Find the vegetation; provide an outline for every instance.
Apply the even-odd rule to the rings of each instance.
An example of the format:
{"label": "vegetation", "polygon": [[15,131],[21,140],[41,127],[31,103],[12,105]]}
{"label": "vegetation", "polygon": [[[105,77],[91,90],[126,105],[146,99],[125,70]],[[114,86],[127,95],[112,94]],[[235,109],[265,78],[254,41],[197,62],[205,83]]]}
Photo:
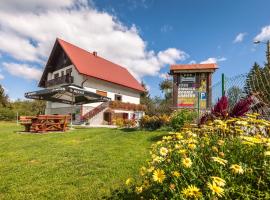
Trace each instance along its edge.
{"label": "vegetation", "polygon": [[164,132],[152,132],[125,130],[99,128],[85,129],[77,129],[63,133],[35,134],[20,134],[16,132],[23,129],[23,127],[17,126],[13,123],[5,122],[0,122],[0,144],[1,148],[0,157],[0,199],[100,199],[104,196],[110,196],[110,192],[121,186],[127,176],[132,176],[136,177],[138,168],[149,158],[148,154],[150,145],[164,134]]}
{"label": "vegetation", "polygon": [[246,117],[227,119],[229,120],[216,120],[200,128],[186,128],[179,132],[164,136],[162,140],[153,145],[150,153],[152,158],[140,171],[141,179],[136,181],[134,177],[130,177],[126,180],[127,188],[116,193],[111,199],[216,199],[220,198],[229,199],[270,199],[269,187],[270,183],[270,122],[265,120],[257,119],[257,115],[253,114]]}
{"label": "vegetation", "polygon": [[179,110],[174,112],[171,117],[171,121],[170,124],[173,130],[178,131],[186,124],[192,123],[197,118],[197,114],[196,112],[192,110],[185,109],[183,110]]}
{"label": "vegetation", "polygon": [[19,116],[26,115],[32,115],[43,114],[45,110],[46,105],[46,101],[40,101],[36,100],[32,101],[28,100],[21,100],[19,99],[13,102],[10,101],[8,96],[5,92],[3,87],[0,84],[0,121],[7,121],[16,120],[16,118],[17,112]]}

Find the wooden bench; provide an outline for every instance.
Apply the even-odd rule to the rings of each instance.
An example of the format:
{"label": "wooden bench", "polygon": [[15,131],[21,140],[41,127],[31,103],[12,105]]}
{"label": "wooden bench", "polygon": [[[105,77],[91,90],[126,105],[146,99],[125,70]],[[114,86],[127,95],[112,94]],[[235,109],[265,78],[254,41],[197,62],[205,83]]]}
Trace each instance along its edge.
{"label": "wooden bench", "polygon": [[44,132],[59,131],[63,131],[63,132],[67,130],[67,126],[70,121],[70,116],[68,115],[39,115],[37,116],[21,116],[20,119],[20,124],[24,126],[25,126],[25,131],[30,132]]}

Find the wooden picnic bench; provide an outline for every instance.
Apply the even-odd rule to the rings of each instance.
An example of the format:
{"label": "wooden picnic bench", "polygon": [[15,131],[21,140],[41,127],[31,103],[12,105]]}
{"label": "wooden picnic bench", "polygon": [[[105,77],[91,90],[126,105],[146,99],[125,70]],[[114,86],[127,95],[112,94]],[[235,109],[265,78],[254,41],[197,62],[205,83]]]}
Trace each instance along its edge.
{"label": "wooden picnic bench", "polygon": [[70,121],[70,116],[68,115],[39,115],[37,116],[21,116],[20,119],[20,124],[24,126],[26,132],[44,132],[59,131],[63,131],[63,132],[67,130],[67,126]]}

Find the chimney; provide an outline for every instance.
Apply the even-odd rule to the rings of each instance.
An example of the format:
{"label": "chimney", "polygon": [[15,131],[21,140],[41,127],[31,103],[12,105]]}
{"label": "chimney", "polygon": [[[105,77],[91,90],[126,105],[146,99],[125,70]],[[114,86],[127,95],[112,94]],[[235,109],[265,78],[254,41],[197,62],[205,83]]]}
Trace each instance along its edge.
{"label": "chimney", "polygon": [[93,51],[93,55],[96,56],[97,56],[97,52],[95,51]]}

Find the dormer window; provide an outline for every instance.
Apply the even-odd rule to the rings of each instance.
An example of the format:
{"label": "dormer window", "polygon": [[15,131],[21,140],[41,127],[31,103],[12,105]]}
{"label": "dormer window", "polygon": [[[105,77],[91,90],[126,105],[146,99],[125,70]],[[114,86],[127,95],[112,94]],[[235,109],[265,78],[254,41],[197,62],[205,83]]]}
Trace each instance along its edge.
{"label": "dormer window", "polygon": [[67,76],[71,76],[72,68],[70,68],[66,70],[66,74]]}
{"label": "dormer window", "polygon": [[60,78],[59,77],[59,73],[55,73],[57,74],[54,74],[54,79]]}

